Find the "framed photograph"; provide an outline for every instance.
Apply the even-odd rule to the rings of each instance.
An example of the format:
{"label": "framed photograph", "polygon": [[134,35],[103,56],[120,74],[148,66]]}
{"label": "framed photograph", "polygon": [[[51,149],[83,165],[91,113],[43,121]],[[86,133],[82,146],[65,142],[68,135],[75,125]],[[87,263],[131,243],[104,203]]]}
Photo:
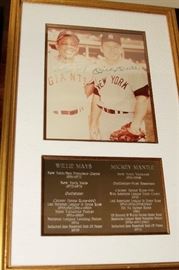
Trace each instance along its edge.
{"label": "framed photograph", "polygon": [[[120,130],[131,122],[131,130],[140,138],[135,142],[156,142],[157,139],[155,127],[153,102],[146,42],[145,32],[110,29],[53,25],[47,25],[46,46],[46,74],[45,84],[46,88],[45,101],[45,118],[44,129],[45,139],[96,140],[122,142],[126,142],[128,138],[116,136],[116,130]],[[140,110],[140,115],[135,114]]]}
{"label": "framed photograph", "polygon": [[179,84],[178,31],[174,9],[170,8],[120,3],[108,1],[56,0],[12,0],[11,5],[3,115],[1,150],[0,179],[0,270],[51,269],[144,269],[179,269],[179,149],[179,125],[178,88]]}

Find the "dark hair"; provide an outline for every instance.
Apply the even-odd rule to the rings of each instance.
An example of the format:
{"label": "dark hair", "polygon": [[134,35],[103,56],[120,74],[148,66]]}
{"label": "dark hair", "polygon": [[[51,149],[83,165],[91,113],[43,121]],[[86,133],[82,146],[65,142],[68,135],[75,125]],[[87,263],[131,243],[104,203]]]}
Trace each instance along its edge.
{"label": "dark hair", "polygon": [[105,33],[102,35],[101,42],[102,44],[107,41],[113,41],[119,44],[120,46],[121,44],[121,38],[119,33]]}

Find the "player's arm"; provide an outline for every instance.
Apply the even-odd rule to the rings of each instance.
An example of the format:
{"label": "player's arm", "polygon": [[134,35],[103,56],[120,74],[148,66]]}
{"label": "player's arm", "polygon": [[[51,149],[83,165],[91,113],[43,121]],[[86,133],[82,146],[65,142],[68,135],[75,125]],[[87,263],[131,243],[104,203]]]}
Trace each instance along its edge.
{"label": "player's arm", "polygon": [[100,139],[99,123],[99,119],[101,114],[101,110],[98,106],[98,104],[97,106],[100,96],[96,94],[94,94],[92,100],[91,106],[90,123],[90,138],[94,140],[96,140]]}
{"label": "player's arm", "polygon": [[140,131],[141,125],[143,121],[148,109],[149,91],[148,85],[145,86],[139,89],[134,92],[136,99],[135,109],[134,116],[133,120],[130,126],[129,131],[134,134],[140,134]]}
{"label": "player's arm", "polygon": [[85,85],[85,93],[87,97],[88,97],[94,93],[95,92],[95,88],[93,83],[89,83]]}

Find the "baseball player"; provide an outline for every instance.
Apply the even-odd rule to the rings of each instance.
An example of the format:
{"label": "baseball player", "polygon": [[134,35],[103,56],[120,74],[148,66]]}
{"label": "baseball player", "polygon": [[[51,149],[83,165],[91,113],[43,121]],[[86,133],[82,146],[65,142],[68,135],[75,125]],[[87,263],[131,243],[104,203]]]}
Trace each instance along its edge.
{"label": "baseball player", "polygon": [[79,37],[71,31],[62,31],[58,36],[56,42],[57,55],[48,55],[47,84],[47,88],[46,109],[47,113],[46,118],[46,138],[51,139],[89,139],[89,120],[88,99],[84,87],[87,75],[87,68],[90,62],[83,56],[78,54],[79,48]]}
{"label": "baseball player", "polygon": [[146,72],[130,60],[128,60],[123,57],[123,53],[120,36],[116,33],[106,33],[102,36],[101,45],[101,50],[105,58],[98,63],[98,67],[93,72],[93,82],[85,87],[94,87],[94,92],[91,109],[90,129],[91,139],[93,140],[132,141],[136,142],[141,141],[145,141],[145,128],[143,119],[146,114],[148,105],[148,99],[149,95],[148,90],[148,81]]}

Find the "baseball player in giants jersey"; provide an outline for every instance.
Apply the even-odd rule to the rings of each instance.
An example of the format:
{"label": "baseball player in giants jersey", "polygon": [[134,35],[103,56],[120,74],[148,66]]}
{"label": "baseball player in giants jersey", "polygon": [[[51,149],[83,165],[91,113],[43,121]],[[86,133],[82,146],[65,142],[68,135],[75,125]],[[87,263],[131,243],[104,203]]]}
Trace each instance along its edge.
{"label": "baseball player in giants jersey", "polygon": [[84,86],[86,82],[87,72],[87,66],[89,65],[89,61],[82,55],[78,55],[79,45],[79,38],[72,31],[64,31],[59,34],[56,42],[56,46],[58,53],[57,55],[48,56],[47,83],[46,114],[46,137],[49,139],[89,139],[89,122],[88,115],[89,117],[88,100]]}
{"label": "baseball player in giants jersey", "polygon": [[148,79],[145,71],[130,60],[128,60],[122,57],[123,53],[119,34],[107,34],[109,33],[103,35],[101,49],[104,55],[104,59],[100,60],[97,67],[93,71],[93,82],[87,85],[86,88],[92,87],[94,88],[93,92],[94,92],[91,109],[90,129],[91,139],[94,140],[110,140],[111,133],[127,124],[128,124],[128,131],[134,135],[144,134],[145,130],[143,118],[146,114],[148,105]]}

